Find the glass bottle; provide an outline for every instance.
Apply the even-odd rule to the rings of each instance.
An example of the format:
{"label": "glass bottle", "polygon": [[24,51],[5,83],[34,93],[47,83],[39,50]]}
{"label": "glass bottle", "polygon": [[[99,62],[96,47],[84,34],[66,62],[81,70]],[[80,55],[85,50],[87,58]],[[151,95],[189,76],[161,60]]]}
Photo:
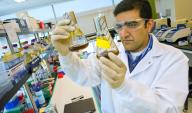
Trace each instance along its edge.
{"label": "glass bottle", "polygon": [[22,47],[24,48],[23,52],[24,50],[24,64],[28,64],[32,59],[30,53],[29,55],[29,51],[28,46]]}
{"label": "glass bottle", "polygon": [[6,46],[4,46],[2,47],[3,51],[4,56],[8,51],[8,47]]}
{"label": "glass bottle", "polygon": [[96,50],[97,58],[100,58],[102,56],[108,58],[108,53],[111,52],[115,54],[116,55],[120,54],[119,53],[119,51],[109,32],[105,16],[100,14],[98,16],[94,18],[95,27],[97,32],[96,45]]}
{"label": "glass bottle", "polygon": [[19,52],[18,45],[17,44],[13,44],[13,48],[15,53],[18,53]]}
{"label": "glass bottle", "polygon": [[69,24],[74,24],[75,28],[76,26],[75,31],[71,32],[71,39],[69,49],[71,51],[77,51],[85,48],[88,47],[88,42],[82,31],[79,27],[77,23],[77,21],[75,15],[73,11],[70,11],[68,15],[69,16],[67,17],[71,19],[71,23]]}

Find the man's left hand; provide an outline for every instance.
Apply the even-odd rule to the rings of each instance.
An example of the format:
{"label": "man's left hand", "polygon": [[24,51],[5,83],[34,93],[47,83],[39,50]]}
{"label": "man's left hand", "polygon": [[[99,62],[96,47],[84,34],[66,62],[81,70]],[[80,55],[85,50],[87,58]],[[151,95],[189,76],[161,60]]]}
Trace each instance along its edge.
{"label": "man's left hand", "polygon": [[114,88],[114,89],[119,87],[123,83],[127,69],[125,64],[114,54],[112,53],[108,53],[109,59],[108,59],[104,57],[100,57],[102,71],[102,75],[104,79],[108,82],[111,87]]}

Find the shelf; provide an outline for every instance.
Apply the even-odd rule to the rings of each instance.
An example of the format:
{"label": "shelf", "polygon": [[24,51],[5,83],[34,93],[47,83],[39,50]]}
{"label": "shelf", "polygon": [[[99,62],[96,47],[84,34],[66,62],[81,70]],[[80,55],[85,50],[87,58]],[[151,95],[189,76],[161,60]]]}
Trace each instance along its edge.
{"label": "shelf", "polygon": [[7,35],[5,31],[4,30],[0,30],[0,37],[6,37]]}
{"label": "shelf", "polygon": [[50,32],[52,30],[50,29],[42,29],[44,30],[40,29],[38,30],[26,32],[17,32],[18,35],[23,35],[32,34],[46,32]]}
{"label": "shelf", "polygon": [[5,93],[0,99],[0,111],[4,108],[5,104],[12,98],[21,87],[28,79],[31,75],[32,71],[32,69],[38,66],[39,66],[39,64],[41,60],[41,58],[37,57],[33,59],[30,63],[25,66],[28,72],[28,73],[23,76],[19,81],[19,82],[14,85],[13,86],[10,90]]}
{"label": "shelf", "polygon": [[27,74],[24,76],[23,77],[15,86],[14,84],[14,87],[9,90],[11,91],[6,92],[2,97],[0,100],[0,110],[2,110],[7,102],[14,96],[21,87],[28,79],[31,75],[32,74],[27,73],[29,74]]}

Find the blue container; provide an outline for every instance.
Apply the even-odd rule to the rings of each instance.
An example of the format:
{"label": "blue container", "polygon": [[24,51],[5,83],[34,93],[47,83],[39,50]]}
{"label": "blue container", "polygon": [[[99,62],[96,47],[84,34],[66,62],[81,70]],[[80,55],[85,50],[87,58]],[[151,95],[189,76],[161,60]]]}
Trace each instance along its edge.
{"label": "blue container", "polygon": [[16,98],[9,101],[5,106],[6,110],[12,109],[16,107],[19,103],[19,100],[17,96]]}

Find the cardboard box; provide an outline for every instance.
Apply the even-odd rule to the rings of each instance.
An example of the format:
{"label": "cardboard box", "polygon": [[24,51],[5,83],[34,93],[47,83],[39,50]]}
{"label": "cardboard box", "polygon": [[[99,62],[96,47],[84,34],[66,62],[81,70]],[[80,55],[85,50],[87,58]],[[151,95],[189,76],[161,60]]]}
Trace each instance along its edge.
{"label": "cardboard box", "polygon": [[0,21],[0,30],[4,29],[3,25],[3,21]]}
{"label": "cardboard box", "polygon": [[21,32],[21,30],[19,26],[19,24],[14,21],[9,22],[11,23],[5,23],[4,26],[12,28],[17,32]]}
{"label": "cardboard box", "polygon": [[3,24],[0,23],[0,30],[4,29]]}
{"label": "cardboard box", "polygon": [[16,13],[16,17],[22,19],[27,16],[29,16],[28,12],[26,11],[20,11]]}
{"label": "cardboard box", "polygon": [[28,28],[26,21],[27,20],[22,19],[14,18],[10,19],[5,20],[7,21],[19,23],[18,24],[21,32],[28,32],[29,31]]}
{"label": "cardboard box", "polygon": [[28,17],[24,17],[24,19],[25,19],[28,26],[29,31],[37,31],[41,28],[39,28],[38,20],[35,19],[35,18],[27,16]]}

